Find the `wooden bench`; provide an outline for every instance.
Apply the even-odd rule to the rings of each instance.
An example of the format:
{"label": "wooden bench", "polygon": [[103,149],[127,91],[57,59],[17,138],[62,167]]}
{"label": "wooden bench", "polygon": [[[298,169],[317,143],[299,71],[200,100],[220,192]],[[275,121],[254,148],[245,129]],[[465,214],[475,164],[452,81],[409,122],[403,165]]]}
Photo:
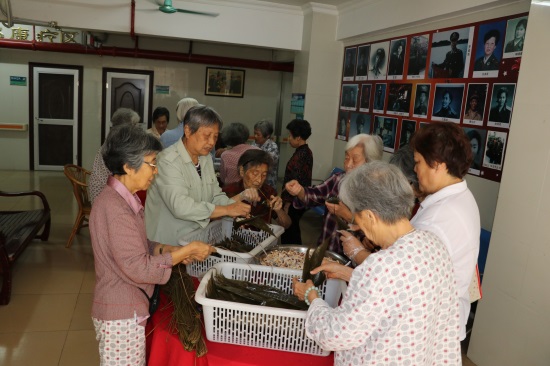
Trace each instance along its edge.
{"label": "wooden bench", "polygon": [[[2,285],[0,293],[0,305],[6,305],[10,302],[12,281],[12,270],[13,264],[22,253],[29,243],[36,238],[47,241],[49,236],[51,223],[51,214],[48,202],[42,193],[37,191],[12,193],[0,191],[0,199],[25,196],[36,196],[41,199],[43,208],[39,209],[22,211],[0,211],[0,274],[2,277]],[[38,234],[42,228],[42,233]]]}

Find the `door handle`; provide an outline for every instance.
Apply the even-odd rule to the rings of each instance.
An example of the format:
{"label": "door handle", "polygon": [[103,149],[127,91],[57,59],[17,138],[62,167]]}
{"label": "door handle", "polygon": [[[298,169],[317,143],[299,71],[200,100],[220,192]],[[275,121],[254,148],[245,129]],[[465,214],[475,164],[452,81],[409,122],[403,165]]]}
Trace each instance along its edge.
{"label": "door handle", "polygon": [[42,121],[44,120],[37,117],[35,117],[35,120],[40,122],[44,122]]}

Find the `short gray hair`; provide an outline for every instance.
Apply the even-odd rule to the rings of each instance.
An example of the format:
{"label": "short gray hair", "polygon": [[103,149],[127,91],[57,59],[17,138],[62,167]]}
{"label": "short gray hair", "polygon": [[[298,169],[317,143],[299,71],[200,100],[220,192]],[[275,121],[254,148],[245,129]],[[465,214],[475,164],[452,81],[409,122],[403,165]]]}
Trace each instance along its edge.
{"label": "short gray hair", "polygon": [[185,115],[189,109],[195,106],[199,105],[199,103],[196,99],[192,98],[183,98],[177,103],[176,110],[176,116],[178,123],[183,121],[185,116]]}
{"label": "short gray hair", "polygon": [[222,142],[226,145],[231,147],[246,143],[250,135],[249,129],[243,124],[239,122],[233,122],[225,127],[221,133]]}
{"label": "short gray hair", "polygon": [[410,145],[405,145],[398,150],[390,159],[389,163],[398,167],[403,173],[408,180],[413,186],[416,191],[420,191],[419,186],[418,178],[416,173],[414,170],[415,165],[414,158],[414,152]]}
{"label": "short gray hair", "polygon": [[258,130],[264,138],[268,138],[272,135],[274,130],[273,125],[269,120],[265,119],[261,120],[254,125],[254,130]]}
{"label": "short gray hair", "polygon": [[339,197],[350,209],[354,213],[360,212],[366,210],[370,210],[375,214],[384,222],[390,224],[394,223],[402,219],[409,219],[414,202],[414,193],[409,183],[401,171],[396,166],[380,161],[374,161],[362,165],[351,172],[347,173],[340,186]]}
{"label": "short gray hair", "polygon": [[145,132],[140,126],[133,124],[125,124],[112,128],[102,148],[102,156],[106,166],[112,174],[121,175],[125,175],[124,167],[125,163],[130,168],[137,170],[142,166],[145,156],[162,150],[162,146],[159,140],[152,135]]}
{"label": "short gray hair", "polygon": [[140,122],[140,115],[131,109],[127,108],[118,108],[113,114],[111,118],[111,122],[113,127],[114,127],[126,124],[136,124]]}
{"label": "short gray hair", "polygon": [[381,160],[383,155],[383,142],[380,136],[376,135],[362,134],[358,134],[349,139],[345,149],[347,151],[361,145],[367,162]]}
{"label": "short gray hair", "polygon": [[191,135],[197,132],[200,127],[210,127],[217,124],[220,130],[222,128],[223,122],[221,118],[217,112],[213,109],[207,106],[202,105],[198,105],[189,109],[186,114],[184,118],[184,125],[189,127]]}

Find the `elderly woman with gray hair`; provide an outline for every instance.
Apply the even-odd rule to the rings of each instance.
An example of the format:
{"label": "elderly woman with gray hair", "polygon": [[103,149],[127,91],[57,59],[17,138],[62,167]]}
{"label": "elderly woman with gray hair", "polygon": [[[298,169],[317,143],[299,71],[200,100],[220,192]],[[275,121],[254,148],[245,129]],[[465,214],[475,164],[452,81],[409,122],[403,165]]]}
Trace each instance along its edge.
{"label": "elderly woman with gray hair", "polygon": [[160,140],[164,148],[166,148],[181,140],[184,134],[184,117],[189,109],[200,104],[198,102],[195,98],[192,98],[187,97],[182,99],[177,103],[176,110],[176,117],[179,124],[173,129],[165,131],[160,137]]}
{"label": "elderly woman with gray hair", "polygon": [[[332,308],[320,297],[319,290],[309,279],[305,284],[293,279],[293,292],[310,305],[305,323],[306,335],[316,341],[323,349],[335,351],[335,365],[393,364],[430,365],[436,364],[461,365],[461,354],[459,336],[458,298],[454,283],[452,262],[444,244],[437,236],[427,231],[415,230],[409,221],[410,211],[414,201],[414,194],[408,181],[397,167],[381,162],[372,162],[361,166],[349,174],[342,183],[340,197],[355,215],[355,221],[367,238],[382,248],[355,269],[336,264],[325,264],[311,272],[316,273],[323,269],[329,277],[338,277],[349,281],[349,285],[341,303],[337,308]],[[344,277],[344,271],[335,271],[333,267],[347,268],[349,273]]]}
{"label": "elderly woman with gray hair", "polygon": [[293,205],[296,209],[310,208],[316,206],[325,205],[328,211],[324,217],[323,230],[318,240],[318,246],[326,239],[330,237],[329,250],[342,254],[345,252],[339,237],[336,232],[338,228],[337,216],[348,222],[352,222],[353,217],[349,209],[343,203],[330,203],[326,201],[332,197],[338,197],[339,193],[339,185],[344,176],[363,164],[367,162],[379,160],[382,158],[383,148],[382,140],[378,135],[358,134],[350,139],[346,146],[344,164],[345,173],[338,173],[334,174],[324,182],[314,187],[304,187],[295,180],[289,181],[285,186],[287,191],[294,196]]}
{"label": "elderly woman with gray hair", "polygon": [[112,174],[108,179],[105,187],[96,199],[90,217],[90,231],[94,257],[96,281],[92,306],[92,317],[99,345],[100,361],[101,365],[119,364],[118,357],[124,357],[124,364],[145,365],[145,322],[149,315],[149,299],[152,295],[155,284],[162,284],[168,281],[173,265],[180,263],[189,263],[194,260],[203,260],[216,250],[206,243],[195,241],[184,247],[173,247],[149,240],[146,234],[143,208],[135,193],[140,190],[146,190],[157,173],[156,160],[157,154],[162,148],[158,140],[136,125],[122,125],[112,129],[105,143],[101,157]]}
{"label": "elderly woman with gray hair", "polygon": [[222,140],[227,146],[221,154],[220,169],[220,180],[225,185],[234,183],[239,181],[241,177],[237,168],[239,159],[244,152],[253,149],[260,149],[246,143],[250,135],[249,129],[243,124],[239,122],[233,122],[223,129],[221,133]]}
{"label": "elderly woman with gray hair", "polygon": [[246,216],[250,214],[251,206],[241,201],[255,202],[260,200],[257,190],[252,188],[245,190],[231,199],[220,189],[214,170],[213,161],[210,153],[216,142],[222,122],[221,117],[212,108],[205,106],[195,106],[188,111],[184,119],[184,129],[185,133],[181,143],[174,144],[160,153],[158,166],[159,174],[148,191],[145,209],[145,213],[147,233],[151,239],[178,246],[178,238],[194,230],[204,227],[213,219],[225,216],[235,217]]}
{"label": "elderly woman with gray hair", "polygon": [[[93,203],[96,198],[104,188],[111,173],[105,164],[102,155],[104,145],[102,145],[95,157],[88,185],[89,201]],[[113,114],[111,118],[112,127],[115,127],[127,124],[137,124],[140,120],[140,116],[134,111],[128,108],[118,108]]]}
{"label": "elderly woman with gray hair", "polygon": [[272,218],[279,225],[286,229],[291,225],[291,219],[288,214],[284,209],[282,199],[277,196],[277,191],[271,186],[266,181],[272,160],[268,153],[259,149],[247,150],[242,154],[238,162],[238,169],[241,179],[240,181],[224,186],[223,191],[230,197],[234,197],[245,189],[252,188],[257,189],[262,199],[262,204],[254,205],[251,211],[251,215],[256,216],[261,216],[267,223],[271,223]]}
{"label": "elderly woman with gray hair", "polygon": [[269,170],[267,178],[267,184],[276,189],[277,189],[278,170],[279,158],[279,150],[277,144],[271,139],[274,130],[272,123],[268,120],[261,120],[254,125],[254,136],[255,142],[254,146],[258,147],[269,154],[272,160],[272,164]]}
{"label": "elderly woman with gray hair", "polygon": [[[414,169],[415,167],[414,157],[412,148],[408,145],[400,148],[390,159],[389,163],[398,167],[408,180],[413,190],[415,197],[415,203],[411,212],[410,217],[413,217],[418,209],[420,200],[424,197],[420,190],[419,185],[418,177]],[[356,264],[360,264],[373,252],[379,249],[379,247],[373,246],[371,242],[365,241],[362,243],[357,240],[355,240],[352,234],[346,232],[342,232],[342,241],[345,254]]]}

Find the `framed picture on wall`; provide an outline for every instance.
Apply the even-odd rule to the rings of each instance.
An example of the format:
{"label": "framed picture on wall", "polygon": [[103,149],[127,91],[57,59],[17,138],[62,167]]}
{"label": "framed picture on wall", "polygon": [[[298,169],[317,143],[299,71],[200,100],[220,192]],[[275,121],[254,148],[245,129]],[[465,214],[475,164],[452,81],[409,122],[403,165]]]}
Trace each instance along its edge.
{"label": "framed picture on wall", "polygon": [[388,97],[387,114],[409,116],[410,110],[410,105],[412,93],[412,84],[408,83],[403,84],[393,83],[389,85]]}
{"label": "framed picture on wall", "polygon": [[374,125],[374,129],[373,134],[380,136],[383,142],[383,149],[384,151],[393,153],[395,150],[395,143],[397,127],[397,118],[390,118],[382,116],[375,116]]}
{"label": "framed picture on wall", "polygon": [[242,98],[244,94],[245,70],[221,68],[206,67],[205,95],[232,97]]}
{"label": "framed picture on wall", "polygon": [[505,43],[503,59],[504,58],[522,57],[522,53],[526,34],[528,17],[524,15],[524,17],[517,18],[508,20],[507,23]]}
{"label": "framed picture on wall", "polygon": [[495,83],[493,85],[490,109],[487,126],[494,127],[509,128],[513,106],[515,93],[516,83]]}
{"label": "framed picture on wall", "polygon": [[468,137],[471,147],[473,158],[471,165],[469,169],[468,173],[479,176],[483,158],[483,154],[484,150],[487,131],[484,129],[469,128],[463,127],[463,129]]}
{"label": "framed picture on wall", "polygon": [[432,45],[430,55],[430,65],[429,78],[459,78],[468,77],[472,45],[473,41],[474,27],[463,28],[434,33],[432,37]]}
{"label": "framed picture on wall", "polygon": [[465,85],[463,84],[455,84],[441,83],[435,85],[435,91],[432,114],[432,120],[439,121],[459,123],[461,114],[463,97]]}
{"label": "framed picture on wall", "polygon": [[357,106],[358,84],[346,84],[342,86],[342,92],[341,96],[340,109],[349,110],[356,110]]}
{"label": "framed picture on wall", "polygon": [[140,125],[145,130],[151,126],[150,116],[151,116],[153,85],[153,79],[154,75],[153,71],[143,70],[125,69],[103,68],[102,115],[101,142],[103,143],[111,128],[111,118],[114,112],[119,108],[128,108],[133,110],[139,114],[140,118]]}
{"label": "framed picture on wall", "polygon": [[410,46],[407,79],[424,79],[425,77],[426,65],[428,57],[429,41],[430,34],[423,35],[418,35],[411,37],[411,42]]}
{"label": "framed picture on wall", "polygon": [[348,136],[348,140],[354,136],[358,134],[369,134],[371,127],[371,114],[355,113],[351,114],[350,126]]}
{"label": "framed picture on wall", "polygon": [[502,45],[505,32],[505,21],[499,21],[480,25],[476,42],[476,49],[473,78],[498,77],[499,73],[500,62],[502,57],[503,46]]}
{"label": "framed picture on wall", "polygon": [[370,45],[366,45],[364,46],[359,46],[358,51],[356,71],[355,81],[367,80],[368,76],[370,47]]}
{"label": "framed picture on wall", "polygon": [[390,46],[389,65],[388,70],[388,80],[401,80],[403,77],[403,73],[406,47],[407,41],[405,37],[400,39],[396,39],[391,41]]}
{"label": "framed picture on wall", "polygon": [[382,42],[371,45],[369,64],[368,79],[371,80],[386,80],[387,76],[388,60],[389,47],[390,41],[385,41],[387,42]]}
{"label": "framed picture on wall", "polygon": [[336,138],[337,139],[345,141],[347,140],[347,130],[349,122],[349,112],[340,109],[339,113],[337,125]]}
{"label": "framed picture on wall", "polygon": [[488,88],[488,83],[469,83],[467,91],[467,97],[464,116],[463,117],[463,123],[466,124],[481,126],[483,125],[483,119]]}

